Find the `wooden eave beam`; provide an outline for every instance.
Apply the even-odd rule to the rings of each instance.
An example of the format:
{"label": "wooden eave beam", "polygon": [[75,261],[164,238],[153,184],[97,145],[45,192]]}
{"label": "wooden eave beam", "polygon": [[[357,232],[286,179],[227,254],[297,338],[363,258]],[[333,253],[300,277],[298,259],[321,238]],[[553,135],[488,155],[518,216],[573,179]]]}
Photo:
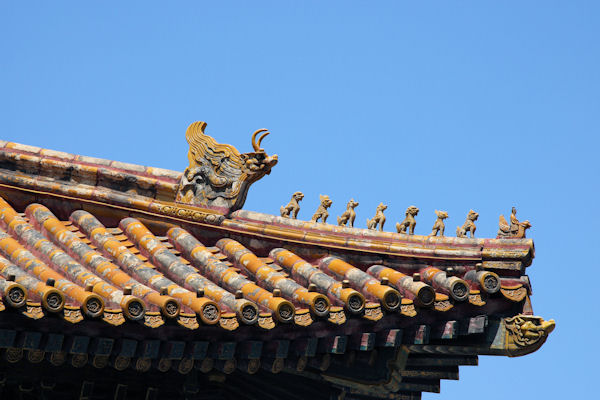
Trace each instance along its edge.
{"label": "wooden eave beam", "polygon": [[469,365],[473,366],[478,365],[478,356],[442,356],[438,355],[426,356],[420,355],[416,356],[410,354],[408,358],[405,366],[448,366]]}
{"label": "wooden eave beam", "polygon": [[436,379],[459,380],[459,366],[452,366],[450,367],[428,367],[426,368],[408,367],[400,372],[400,375],[404,378],[431,379]]}

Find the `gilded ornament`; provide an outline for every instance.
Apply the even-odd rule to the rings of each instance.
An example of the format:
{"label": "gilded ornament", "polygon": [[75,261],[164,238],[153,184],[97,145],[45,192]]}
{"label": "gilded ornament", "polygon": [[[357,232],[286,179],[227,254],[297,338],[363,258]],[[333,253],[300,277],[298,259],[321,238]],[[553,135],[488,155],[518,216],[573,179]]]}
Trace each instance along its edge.
{"label": "gilded ornament", "polygon": [[414,304],[415,303],[410,302],[405,304],[404,301],[401,305],[400,309],[400,313],[405,316],[412,317],[416,316],[417,314]]}
{"label": "gilded ornament", "polygon": [[517,211],[515,207],[512,207],[510,219],[510,224],[508,223],[503,215],[500,215],[499,220],[499,229],[497,234],[497,238],[525,238],[527,229],[531,228],[531,224],[528,220],[521,222],[516,218]]}
{"label": "gilded ornament", "polygon": [[[252,140],[253,152],[240,154],[236,148],[230,145],[217,143],[214,139],[204,133],[207,124],[203,122],[195,122],[190,125],[186,132],[186,139],[190,147],[188,153],[189,164],[181,178],[176,199],[178,203],[221,208],[227,213],[241,208],[245,201],[250,185],[270,172],[272,167],[276,165],[278,161],[277,155],[270,156],[260,147],[262,140],[270,133],[265,129],[259,129],[253,133]],[[257,140],[258,133],[262,135]]]}
{"label": "gilded ornament", "polygon": [[453,305],[448,298],[441,300],[437,300],[437,298],[434,302],[434,309],[437,311],[444,312],[449,310],[454,307],[453,306]]}
{"label": "gilded ornament", "polygon": [[60,351],[58,352],[52,352],[49,359],[50,363],[55,366],[59,366],[65,363],[67,355],[65,352]]}
{"label": "gilded ornament", "polygon": [[313,322],[310,312],[296,312],[294,316],[294,323],[299,326],[308,326],[312,324]]}
{"label": "gilded ornament", "polygon": [[275,326],[275,322],[271,314],[265,313],[261,313],[259,316],[258,321],[257,323],[260,328],[267,330],[273,329]]}
{"label": "gilded ornament", "polygon": [[25,288],[18,284],[13,283],[9,289],[8,288],[8,293],[6,297],[7,303],[11,306],[15,308],[19,308],[23,306],[26,302],[27,296]]}
{"label": "gilded ornament", "polygon": [[83,316],[79,307],[65,306],[63,309],[63,315],[65,320],[71,323],[77,323],[83,320]]}
{"label": "gilded ornament", "polygon": [[482,298],[481,294],[479,293],[470,293],[468,299],[469,303],[476,306],[482,306],[486,304],[486,303]]}
{"label": "gilded ornament", "polygon": [[273,361],[273,363],[270,372],[274,373],[275,374],[280,373],[283,369],[285,365],[285,362],[283,358],[275,358]]}
{"label": "gilded ornament", "polygon": [[320,195],[320,204],[317,210],[310,220],[313,222],[317,222],[320,218],[322,223],[326,223],[327,217],[328,219],[329,214],[327,210],[332,204],[332,202],[327,195]]}
{"label": "gilded ornament", "polygon": [[10,363],[16,363],[22,359],[23,355],[23,348],[8,347],[5,352],[5,356],[6,360]]}
{"label": "gilded ornament", "polygon": [[231,332],[239,327],[239,323],[237,319],[234,314],[229,316],[227,315],[221,315],[221,317],[218,322],[220,327]]}
{"label": "gilded ornament", "polygon": [[416,206],[411,206],[406,209],[405,215],[405,219],[401,223],[397,223],[396,226],[397,232],[405,234],[408,228],[408,235],[414,235],[414,231],[416,224],[415,218],[418,214],[419,210]]}
{"label": "gilded ornament", "polygon": [[30,363],[39,363],[43,360],[45,356],[45,352],[43,350],[35,349],[30,349],[27,354],[27,358]]}
{"label": "gilded ornament", "polygon": [[470,232],[470,237],[473,238],[475,237],[476,226],[474,222],[478,219],[479,214],[472,210],[470,210],[467,217],[465,222],[462,227],[457,227],[456,234],[457,237],[467,237],[467,233]]}
{"label": "gilded ornament", "polygon": [[374,303],[367,303],[367,305],[365,306],[363,318],[373,321],[377,321],[383,318],[383,313],[381,308],[378,304]]}
{"label": "gilded ornament", "polygon": [[113,310],[109,310],[105,309],[103,315],[102,320],[114,326],[118,326],[124,323],[125,321],[125,317],[124,319],[123,312],[119,309]]}
{"label": "gilded ornament", "polygon": [[514,302],[520,302],[526,297],[527,293],[527,289],[523,285],[519,284],[514,286],[507,286],[501,287],[500,291],[505,298]]}
{"label": "gilded ornament", "polygon": [[209,372],[213,369],[214,365],[214,359],[210,358],[204,358],[200,363],[199,367],[197,368],[203,373],[207,373]]}
{"label": "gilded ornament", "polygon": [[180,314],[177,318],[177,323],[182,326],[186,328],[191,330],[198,329],[199,325],[195,314],[191,315],[180,313]]}
{"label": "gilded ornament", "polygon": [[346,320],[346,315],[342,307],[331,307],[328,319],[329,322],[337,325],[341,325],[345,323],[347,319]]}
{"label": "gilded ornament", "polygon": [[122,356],[120,355],[115,358],[113,366],[116,370],[121,371],[122,371],[129,367],[131,359],[128,357]]}
{"label": "gilded ornament", "polygon": [[379,230],[382,231],[386,220],[384,213],[388,206],[381,203],[377,206],[375,216],[371,219],[367,219],[367,228],[371,230],[376,230],[378,225],[379,225]]}
{"label": "gilded ornament", "polygon": [[89,354],[86,353],[82,354],[73,354],[71,357],[71,365],[76,368],[81,368],[85,366],[87,364],[88,360],[88,355]]}
{"label": "gilded ornament", "polygon": [[222,372],[226,374],[230,374],[234,372],[236,370],[237,364],[236,359],[229,359],[225,361],[222,368]]}
{"label": "gilded ornament", "polygon": [[157,210],[161,213],[166,215],[198,222],[204,222],[212,224],[220,224],[224,219],[223,215],[216,214],[212,214],[191,209],[183,208],[171,205],[159,205]]}
{"label": "gilded ornament", "polygon": [[337,222],[339,226],[346,226],[347,223],[349,227],[353,227],[356,216],[355,208],[360,204],[352,199],[351,198],[347,204],[347,208],[345,212],[341,216],[337,218]]}
{"label": "gilded ornament", "polygon": [[304,356],[299,356],[296,365],[296,371],[301,372],[302,372],[305,370],[308,363],[308,357]]}
{"label": "gilded ornament", "polygon": [[189,358],[182,358],[179,362],[177,367],[177,371],[181,374],[187,374],[191,371],[194,366],[194,360]]}
{"label": "gilded ornament", "polygon": [[99,369],[104,368],[108,365],[109,359],[109,357],[105,355],[95,355],[92,360],[92,364],[94,367]]}
{"label": "gilded ornament", "polygon": [[164,324],[164,320],[160,314],[159,312],[146,312],[144,316],[144,325],[145,325],[152,328],[156,328]]}
{"label": "gilded ornament", "polygon": [[172,364],[172,360],[164,358],[162,358],[158,361],[157,368],[160,372],[166,372],[170,369],[171,369]]}
{"label": "gilded ornament", "polygon": [[300,207],[299,202],[304,198],[304,194],[298,191],[293,194],[291,199],[289,203],[285,206],[280,207],[280,216],[289,218],[296,219],[299,211]]}
{"label": "gilded ornament", "polygon": [[39,319],[44,317],[43,309],[42,308],[40,303],[35,303],[27,301],[25,310],[23,311],[23,315],[33,319]]}
{"label": "gilded ornament", "polygon": [[246,372],[251,375],[256,373],[259,371],[260,367],[260,359],[249,359],[247,363],[247,365]]}
{"label": "gilded ornament", "polygon": [[441,211],[435,210],[435,212],[437,216],[437,218],[433,226],[431,234],[428,236],[437,236],[439,232],[439,236],[444,236],[445,227],[444,220],[449,217],[446,211]]}
{"label": "gilded ornament", "polygon": [[555,328],[555,321],[552,319],[546,322],[542,317],[519,314],[513,317],[504,319],[504,326],[506,330],[505,341],[505,347],[511,356],[513,356],[530,353],[540,347],[546,340],[548,336]]}
{"label": "gilded ornament", "polygon": [[146,358],[142,357],[137,359],[135,363],[135,367],[136,371],[142,372],[146,372],[150,370],[152,363],[150,358]]}

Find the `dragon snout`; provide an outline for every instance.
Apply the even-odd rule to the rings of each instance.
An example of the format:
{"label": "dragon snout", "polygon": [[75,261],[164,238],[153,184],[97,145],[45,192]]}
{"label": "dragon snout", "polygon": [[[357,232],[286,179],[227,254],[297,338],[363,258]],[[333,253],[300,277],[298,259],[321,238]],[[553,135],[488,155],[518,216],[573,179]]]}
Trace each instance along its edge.
{"label": "dragon snout", "polygon": [[276,155],[266,157],[264,163],[270,167],[271,167],[277,164],[278,160],[278,155],[274,154]]}

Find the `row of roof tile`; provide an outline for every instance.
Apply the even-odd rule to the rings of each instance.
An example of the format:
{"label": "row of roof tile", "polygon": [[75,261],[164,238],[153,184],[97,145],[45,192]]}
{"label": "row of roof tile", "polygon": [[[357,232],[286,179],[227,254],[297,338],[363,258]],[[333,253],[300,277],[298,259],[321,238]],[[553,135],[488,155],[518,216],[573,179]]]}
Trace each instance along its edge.
{"label": "row of roof tile", "polygon": [[84,319],[100,319],[117,326],[131,320],[154,328],[172,321],[191,329],[204,325],[217,325],[228,330],[236,329],[240,323],[271,330],[278,324],[310,325],[314,320],[325,320],[333,324],[343,324],[348,318],[381,319],[384,313],[399,313],[407,317],[415,316],[420,308],[431,308],[437,311],[447,311],[456,304],[467,303],[483,306],[485,296],[495,296],[500,291],[508,300],[521,301],[528,291],[521,283],[501,278],[491,271],[469,270],[462,277],[449,276],[445,271],[429,266],[413,276],[382,265],[373,265],[364,271],[339,258],[328,256],[311,263],[283,248],[272,248],[268,257],[259,257],[239,242],[226,238],[218,240],[215,247],[205,247],[194,235],[179,227],[170,228],[165,237],[157,237],[144,224],[133,218],[124,218],[117,228],[107,228],[93,215],[83,210],[73,211],[69,221],[60,221],[45,205],[31,204],[20,215],[4,199],[0,198],[0,290],[6,303],[33,318],[54,314],[60,315],[70,322],[78,322]]}

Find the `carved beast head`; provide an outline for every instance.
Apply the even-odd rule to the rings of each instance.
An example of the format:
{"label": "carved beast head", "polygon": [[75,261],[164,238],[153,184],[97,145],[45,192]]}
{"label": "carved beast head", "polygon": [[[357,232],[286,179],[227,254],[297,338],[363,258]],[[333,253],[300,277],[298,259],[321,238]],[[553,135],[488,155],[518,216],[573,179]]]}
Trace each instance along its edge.
{"label": "carved beast head", "polygon": [[[189,165],[181,179],[176,201],[180,203],[220,208],[224,213],[242,208],[250,185],[270,172],[272,167],[277,164],[278,159],[277,155],[270,156],[260,147],[261,141],[270,133],[265,129],[260,129],[254,132],[252,136],[253,152],[240,154],[234,146],[219,143],[213,138],[205,134],[206,123],[201,121],[190,124],[186,132],[186,139],[189,145],[188,157]],[[259,132],[263,135],[257,139]]]}
{"label": "carved beast head", "polygon": [[302,192],[296,192],[292,195],[292,199],[296,201],[297,202],[301,201],[303,199],[304,195]]}
{"label": "carved beast head", "polygon": [[446,211],[441,211],[435,210],[435,212],[438,217],[439,218],[443,220],[449,217]]}
{"label": "carved beast head", "polygon": [[419,209],[415,206],[411,206],[407,208],[405,216],[406,214],[406,216],[410,215],[414,217],[414,216],[418,215]]}
{"label": "carved beast head", "polygon": [[329,208],[332,204],[332,200],[330,200],[328,195],[320,195],[320,199],[321,205],[322,206],[325,208]]}
{"label": "carved beast head", "polygon": [[[254,132],[251,139],[254,152],[244,153],[240,155],[244,163],[244,172],[249,176],[251,180],[258,180],[266,174],[270,174],[271,168],[278,163],[278,155],[268,156],[263,148],[260,147],[262,140],[271,133],[265,129],[259,129]],[[259,133],[262,133],[257,142],[256,138]]]}
{"label": "carved beast head", "polygon": [[476,212],[472,210],[470,210],[468,214],[467,219],[471,220],[472,221],[476,221],[478,218],[479,214]]}

